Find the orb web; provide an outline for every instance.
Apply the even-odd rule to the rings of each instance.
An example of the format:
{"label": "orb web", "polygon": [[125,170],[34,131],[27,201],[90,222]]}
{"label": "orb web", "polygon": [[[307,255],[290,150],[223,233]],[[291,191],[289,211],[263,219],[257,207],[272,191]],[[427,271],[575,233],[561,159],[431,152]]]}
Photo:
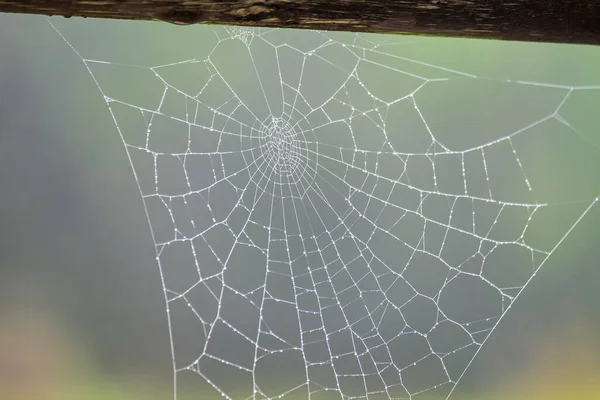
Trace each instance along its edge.
{"label": "orb web", "polygon": [[[600,85],[566,85],[488,78],[404,56],[405,44],[417,39],[367,35],[238,28],[207,28],[202,32],[216,32],[210,53],[157,66],[134,66],[80,56],[104,97],[129,156],[149,220],[167,304],[176,395],[217,395],[232,399],[310,398],[335,399],[447,398],[503,316],[558,245],[598,201],[600,183],[593,180],[576,189],[564,151],[577,151],[592,170],[600,164],[598,139],[579,129],[569,118],[571,106],[582,93],[599,96]],[[144,83],[137,87],[127,77],[131,71]]]}

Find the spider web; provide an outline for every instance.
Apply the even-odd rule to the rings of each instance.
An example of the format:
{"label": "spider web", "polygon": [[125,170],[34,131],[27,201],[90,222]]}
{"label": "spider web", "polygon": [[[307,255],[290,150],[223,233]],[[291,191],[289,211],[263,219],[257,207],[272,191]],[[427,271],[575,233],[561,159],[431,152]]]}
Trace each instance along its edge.
{"label": "spider web", "polygon": [[568,175],[567,151],[577,151],[594,170],[600,160],[598,142],[569,121],[570,105],[582,95],[599,94],[600,86],[575,86],[486,78],[402,56],[403,46],[414,38],[267,29],[210,28],[215,41],[207,55],[151,67],[81,58],[104,97],[129,156],[151,228],[167,306],[176,398],[186,393],[241,398],[448,398],[494,328],[533,276],[598,199],[599,187],[594,182],[569,191],[578,179]]}

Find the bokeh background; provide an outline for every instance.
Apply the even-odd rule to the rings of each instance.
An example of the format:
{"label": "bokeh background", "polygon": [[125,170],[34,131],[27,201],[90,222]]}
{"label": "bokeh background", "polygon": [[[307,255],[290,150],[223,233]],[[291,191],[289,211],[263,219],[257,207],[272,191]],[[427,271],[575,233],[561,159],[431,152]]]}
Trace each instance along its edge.
{"label": "bokeh background", "polygon": [[[154,250],[142,204],[127,157],[106,105],[80,59],[42,16],[0,15],[0,397],[10,399],[171,399],[171,361],[163,295]],[[600,399],[600,312],[600,205],[595,206],[551,257],[490,338],[461,381],[454,396],[461,399],[545,398]],[[416,38],[406,50],[410,57],[437,65],[503,79],[524,79],[572,85],[600,83],[600,47],[447,39]],[[51,19],[77,49],[85,48],[91,57],[151,66],[206,53],[215,40],[208,28],[180,27],[160,23]],[[575,115],[582,131],[595,143],[600,143],[600,91],[594,90],[576,104]],[[579,163],[580,154],[566,150],[561,165],[572,165],[582,192],[600,194],[600,171]]]}

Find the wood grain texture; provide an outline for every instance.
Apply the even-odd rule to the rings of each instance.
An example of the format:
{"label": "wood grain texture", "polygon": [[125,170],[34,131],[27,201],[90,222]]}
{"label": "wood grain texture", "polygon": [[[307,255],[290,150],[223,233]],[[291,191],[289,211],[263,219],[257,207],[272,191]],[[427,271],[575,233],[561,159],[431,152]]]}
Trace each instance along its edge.
{"label": "wood grain texture", "polygon": [[37,14],[139,20],[159,20],[182,25],[201,23],[364,32],[385,32],[389,33],[481,38],[490,38],[510,40],[600,44],[600,0],[360,0],[141,0],[0,0],[0,12],[27,13]]}

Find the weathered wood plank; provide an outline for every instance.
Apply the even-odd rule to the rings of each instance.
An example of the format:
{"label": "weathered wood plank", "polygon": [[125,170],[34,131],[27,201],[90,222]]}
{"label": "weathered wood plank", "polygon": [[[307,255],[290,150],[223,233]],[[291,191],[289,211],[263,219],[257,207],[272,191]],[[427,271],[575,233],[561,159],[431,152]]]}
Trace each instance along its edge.
{"label": "weathered wood plank", "polygon": [[142,0],[0,0],[0,12],[4,12],[139,20],[160,20],[183,25],[199,23],[367,32],[380,32],[512,40],[600,44],[600,0],[361,0]]}

